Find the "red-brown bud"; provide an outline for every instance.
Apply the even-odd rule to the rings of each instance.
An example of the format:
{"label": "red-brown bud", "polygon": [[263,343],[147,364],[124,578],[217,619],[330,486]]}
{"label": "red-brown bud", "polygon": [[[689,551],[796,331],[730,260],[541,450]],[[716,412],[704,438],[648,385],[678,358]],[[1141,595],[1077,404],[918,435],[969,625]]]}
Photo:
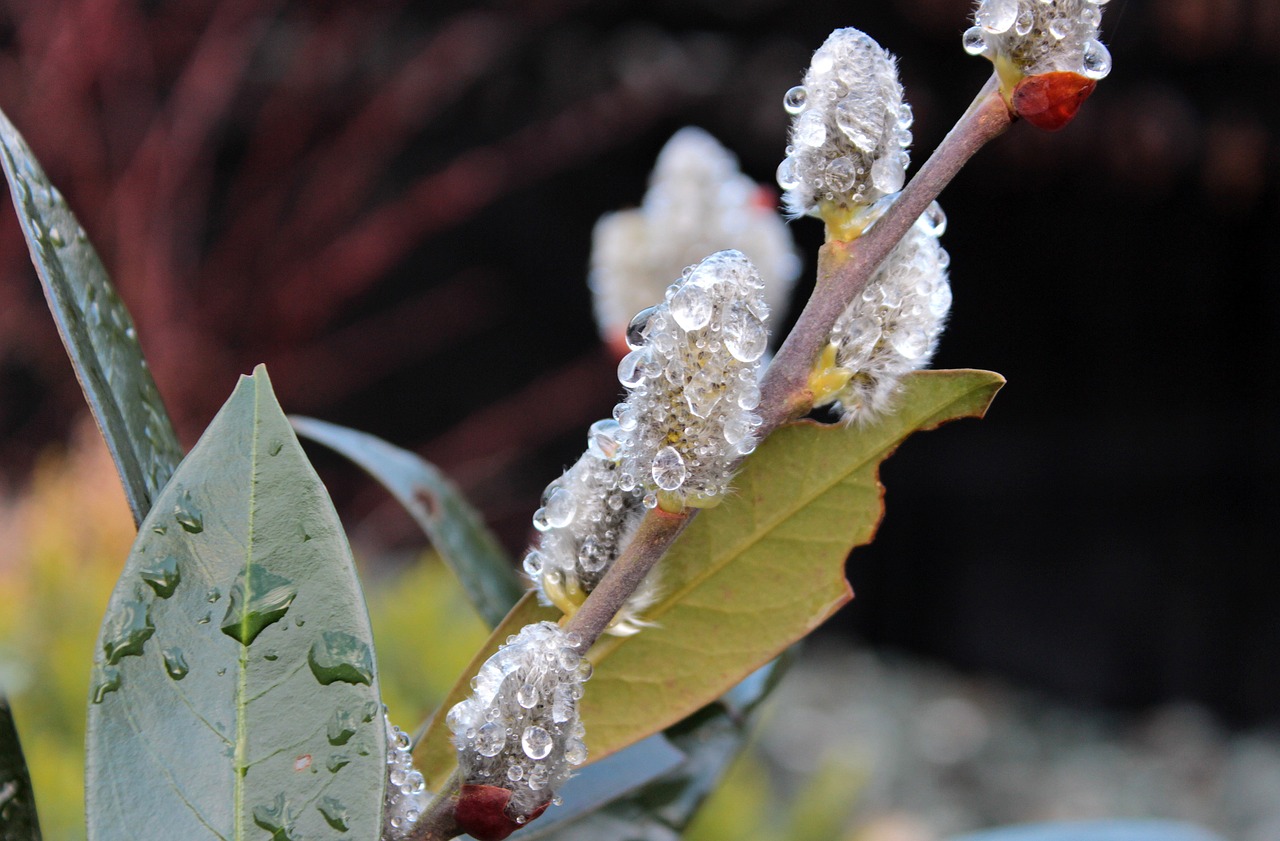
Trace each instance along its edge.
{"label": "red-brown bud", "polygon": [[506,814],[506,808],[513,794],[510,790],[488,785],[465,784],[461,788],[455,811],[455,821],[458,827],[479,841],[501,841],[526,824],[540,816],[550,803],[550,799],[532,811],[524,821],[518,823]]}
{"label": "red-brown bud", "polygon": [[1012,95],[1012,107],[1016,114],[1038,128],[1048,131],[1060,130],[1070,123],[1084,102],[1096,88],[1096,81],[1071,71],[1057,71],[1037,74],[1022,79],[1014,88]]}

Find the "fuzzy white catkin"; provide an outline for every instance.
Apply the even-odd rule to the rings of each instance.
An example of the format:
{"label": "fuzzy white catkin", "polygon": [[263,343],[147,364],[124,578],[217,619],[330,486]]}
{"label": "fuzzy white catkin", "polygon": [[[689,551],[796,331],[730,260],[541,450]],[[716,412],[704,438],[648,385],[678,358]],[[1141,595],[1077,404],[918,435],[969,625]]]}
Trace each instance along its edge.
{"label": "fuzzy white catkin", "polygon": [[634,313],[659,301],[668,283],[686,266],[715,251],[732,248],[745,252],[757,267],[766,285],[766,300],[774,310],[784,309],[802,265],[790,232],[775,208],[772,196],[762,196],[762,188],[739,171],[737,159],[706,131],[688,126],[672,136],[659,155],[640,208],[607,214],[599,220],[593,234],[590,281],[597,323],[602,337],[608,341],[619,339]]}
{"label": "fuzzy white catkin", "polygon": [[384,720],[388,742],[387,758],[388,776],[383,812],[384,820],[383,841],[398,841],[403,838],[418,820],[430,797],[430,793],[426,791],[423,774],[414,768],[410,749],[411,739],[407,733],[391,723],[384,713]]}
{"label": "fuzzy white catkin", "polygon": [[992,60],[1005,59],[1024,75],[1061,71],[1074,72],[1095,80],[1104,78],[1111,70],[1111,58],[1108,50],[1098,39],[1102,7],[1109,0],[979,0],[974,13],[974,24],[963,36],[964,49],[972,55],[983,55]]}
{"label": "fuzzy white catkin", "polygon": [[494,786],[513,792],[505,811],[518,824],[555,797],[555,792],[586,759],[585,732],[576,711],[583,683],[590,676],[591,666],[575,652],[580,640],[549,621],[526,626],[486,661],[472,682],[473,694],[451,708],[446,720],[453,736],[462,776],[466,784]]}
{"label": "fuzzy white catkin", "polygon": [[833,326],[831,342],[837,346],[836,365],[853,373],[848,383],[835,397],[846,421],[868,420],[891,409],[902,375],[929,364],[946,321],[952,298],[947,271],[950,259],[938,240],[945,227],[945,217],[935,203],[912,227],[870,279],[862,294],[845,309]]}
{"label": "fuzzy white catkin", "polygon": [[904,101],[895,58],[865,33],[853,28],[835,30],[815,53],[801,85],[788,90],[783,105],[793,116],[787,156],[777,170],[777,182],[785,190],[784,203],[790,216],[825,215],[823,207],[848,211],[858,209],[902,188],[909,159],[912,113]]}
{"label": "fuzzy white catkin", "polygon": [[627,490],[638,485],[647,491],[643,501],[648,508],[659,504],[659,494],[690,504],[709,504],[727,491],[732,475],[731,466],[740,456],[753,451],[761,418],[754,411],[760,401],[758,374],[768,342],[763,282],[751,262],[740,251],[721,251],[690,267],[667,289],[663,303],[638,314],[628,329],[628,342],[633,349],[619,364],[619,380],[630,391],[625,401],[615,406],[614,417],[619,423],[621,451],[619,487]]}
{"label": "fuzzy white catkin", "polygon": [[[538,545],[524,558],[524,569],[533,581],[543,604],[559,603],[564,598],[592,592],[632,537],[644,514],[641,492],[635,488],[623,491],[619,486],[620,430],[616,421],[609,419],[593,423],[588,435],[588,448],[578,461],[544,491],[543,504],[534,515],[533,523],[540,533]],[[645,624],[642,614],[653,602],[657,593],[656,568],[629,598],[607,631],[620,637],[637,633]]]}

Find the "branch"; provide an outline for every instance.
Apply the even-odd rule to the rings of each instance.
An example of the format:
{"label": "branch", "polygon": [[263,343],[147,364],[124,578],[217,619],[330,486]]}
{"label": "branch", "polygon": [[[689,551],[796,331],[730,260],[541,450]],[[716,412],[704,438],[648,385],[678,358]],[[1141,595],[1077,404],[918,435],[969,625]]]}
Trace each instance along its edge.
{"label": "branch", "polygon": [[770,366],[762,384],[761,416],[765,420],[758,434],[763,438],[785,422],[805,415],[812,407],[812,396],[806,384],[813,363],[828,341],[833,324],[848,303],[861,293],[878,266],[969,159],[988,142],[1003,133],[1012,123],[1013,118],[999,93],[994,75],[979,93],[973,103],[886,212],[865,235],[851,242],[830,241],[820,249],[816,286],[810,300]]}

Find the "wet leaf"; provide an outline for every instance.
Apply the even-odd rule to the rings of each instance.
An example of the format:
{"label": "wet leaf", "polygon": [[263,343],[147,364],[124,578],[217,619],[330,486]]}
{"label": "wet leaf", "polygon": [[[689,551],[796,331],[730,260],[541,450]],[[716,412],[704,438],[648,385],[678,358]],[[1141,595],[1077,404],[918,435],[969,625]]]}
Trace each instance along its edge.
{"label": "wet leaf", "polygon": [[[187,840],[273,837],[287,839],[334,837],[336,814],[350,827],[341,837],[369,841],[379,838],[386,749],[369,623],[351,554],[332,504],[275,400],[266,371],[259,366],[252,377],[244,377],[144,521],[110,603],[99,637],[89,715],[87,788],[89,839],[180,838]],[[334,717],[343,719],[342,739],[330,738]]]}
{"label": "wet leaf", "polygon": [[[867,426],[828,426],[806,421],[779,429],[750,457],[735,483],[735,495],[696,519],[660,563],[662,599],[644,614],[657,625],[629,638],[603,637],[588,656],[597,666],[580,705],[591,763],[672,725],[711,702],[824,621],[853,596],[843,572],[849,550],[872,539],[883,512],[883,489],[878,480],[879,464],[913,431],[930,429],[955,418],[982,415],[1004,380],[999,375],[980,371],[923,371],[907,376],[897,412]],[[416,759],[437,779],[454,762],[442,721],[437,721],[424,739]],[[495,631],[489,642],[489,651],[530,619],[514,612]],[[461,697],[478,661],[455,689],[454,697]]]}
{"label": "wet leaf", "polygon": [[47,301],[86,398],[116,464],[135,522],[140,522],[182,458],[182,452],[139,345],[133,321],[111,285],[104,266],[60,193],[50,182],[28,146],[4,114],[0,112],[0,161],[7,177],[20,224]]}
{"label": "wet leaf", "polygon": [[33,790],[11,711],[6,698],[0,695],[0,841],[41,841]]}
{"label": "wet leaf", "polygon": [[433,465],[411,452],[392,445],[372,435],[307,417],[293,416],[291,420],[298,434],[331,448],[353,461],[384,486],[406,509],[431,540],[433,546],[459,579],[468,598],[490,627],[496,626],[525,591],[510,559],[474,509],[455,486]]}

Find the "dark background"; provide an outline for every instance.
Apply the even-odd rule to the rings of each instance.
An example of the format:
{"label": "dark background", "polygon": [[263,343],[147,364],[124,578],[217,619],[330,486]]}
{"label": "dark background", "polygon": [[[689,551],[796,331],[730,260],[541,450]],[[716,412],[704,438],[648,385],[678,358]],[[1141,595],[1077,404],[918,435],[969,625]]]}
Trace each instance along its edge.
{"label": "dark background", "polygon": [[[719,137],[758,181],[772,182],[788,125],[780,101],[831,28],[855,24],[899,55],[921,162],[983,82],[990,65],[961,51],[966,0],[787,3],[770,0],[652,2],[350,3],[273,0],[8,0],[0,4],[0,100],[79,214],[134,314],[155,375],[186,444],[190,446],[243,371],[266,361],[285,409],[362,428],[425,454],[457,478],[514,552],[523,546],[540,489],[581,452],[586,425],[607,414],[618,393],[611,359],[596,338],[584,279],[592,225],[599,214],[639,202],[653,157],[676,128],[696,123]],[[1171,698],[1199,699],[1236,724],[1280,721],[1280,629],[1276,356],[1280,315],[1277,174],[1280,151],[1280,3],[1273,0],[1111,0],[1102,25],[1116,65],[1072,127],[1052,136],[1021,125],[983,151],[944,194],[956,305],[936,365],[997,369],[1010,380],[988,417],[914,439],[887,464],[888,512],[877,543],[854,554],[848,571],[859,597],[830,627],[982,672],[1006,675],[1083,703],[1135,707]],[[44,305],[11,211],[0,214],[0,466],[9,491],[20,487],[37,451],[65,436],[84,405]],[[315,459],[366,554],[421,545],[412,525],[365,476],[324,452]],[[793,225],[810,274],[822,225],[805,219]]]}

